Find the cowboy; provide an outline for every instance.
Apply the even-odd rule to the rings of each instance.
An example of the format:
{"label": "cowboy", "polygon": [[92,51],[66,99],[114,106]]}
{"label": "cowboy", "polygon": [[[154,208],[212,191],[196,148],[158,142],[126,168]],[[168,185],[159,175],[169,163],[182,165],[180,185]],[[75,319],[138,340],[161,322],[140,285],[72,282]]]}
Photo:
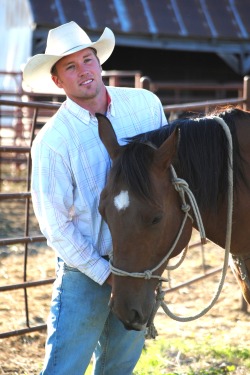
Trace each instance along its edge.
{"label": "cowboy", "polygon": [[84,375],[94,353],[94,375],[131,375],[140,356],[144,343],[144,332],[128,331],[110,310],[108,305],[112,290],[112,277],[107,256],[112,253],[112,241],[108,227],[101,217],[98,211],[99,196],[105,185],[108,172],[110,168],[110,159],[98,136],[98,124],[95,113],[105,114],[111,121],[118,138],[122,143],[122,138],[155,129],[167,123],[160,100],[152,93],[144,89],[107,87],[103,83],[100,66],[110,57],[115,45],[114,33],[107,27],[97,41],[92,42],[86,33],[74,22],[69,22],[49,31],[45,54],[34,55],[26,64],[23,74],[24,80],[31,86],[52,81],[66,93],[66,100],[57,112],[40,130],[32,145],[32,162],[31,191],[34,210],[42,232],[46,238],[49,246],[54,249],[57,259],[56,279],[53,289],[50,313],[47,322],[48,336],[46,341],[44,366],[41,374],[50,375]]}

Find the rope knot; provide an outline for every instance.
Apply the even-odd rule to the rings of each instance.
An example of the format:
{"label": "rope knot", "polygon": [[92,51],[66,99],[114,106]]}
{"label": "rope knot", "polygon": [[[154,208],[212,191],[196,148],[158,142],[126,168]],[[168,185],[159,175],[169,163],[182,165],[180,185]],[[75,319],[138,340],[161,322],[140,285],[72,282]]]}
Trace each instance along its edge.
{"label": "rope knot", "polygon": [[173,181],[172,181],[175,188],[177,192],[184,191],[182,190],[188,189],[189,185],[188,184],[185,180],[181,179],[182,178],[175,177]]}
{"label": "rope knot", "polygon": [[184,213],[188,213],[189,212],[191,207],[189,206],[191,205],[184,203],[186,204],[182,204],[181,208]]}
{"label": "rope knot", "polygon": [[157,292],[156,299],[157,302],[161,302],[165,300],[164,299],[166,292],[163,291],[163,290],[159,290],[161,291]]}
{"label": "rope knot", "polygon": [[152,278],[152,271],[148,270],[147,269],[144,273],[144,276],[146,280],[148,280]]}

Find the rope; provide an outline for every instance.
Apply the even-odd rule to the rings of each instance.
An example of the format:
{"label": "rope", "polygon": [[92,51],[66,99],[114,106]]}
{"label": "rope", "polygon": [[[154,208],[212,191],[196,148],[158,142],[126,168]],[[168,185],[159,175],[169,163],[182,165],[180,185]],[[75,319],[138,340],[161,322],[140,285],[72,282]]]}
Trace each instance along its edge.
{"label": "rope", "polygon": [[226,134],[228,141],[229,152],[228,165],[228,198],[227,221],[227,228],[225,246],[225,254],[223,266],[221,276],[217,290],[208,306],[195,315],[187,317],[182,317],[178,316],[171,312],[166,304],[162,298],[161,306],[166,314],[171,318],[178,321],[182,322],[186,322],[194,320],[199,318],[206,314],[214,305],[218,299],[224,284],[225,279],[228,267],[231,244],[232,223],[233,203],[233,168],[232,170],[233,161],[232,157],[233,151],[232,140],[230,131],[224,120],[217,116],[211,117],[216,120],[223,128]]}
{"label": "rope", "polygon": [[147,270],[142,273],[134,272],[127,272],[123,270],[121,270],[113,266],[111,259],[110,261],[110,265],[111,271],[114,275],[121,276],[126,276],[138,278],[143,278],[147,280],[154,278],[159,279],[159,281],[163,281],[167,282],[169,280],[161,276],[152,274],[156,271],[156,270],[160,268],[164,262],[165,262],[169,259],[177,244],[179,240],[186,222],[188,217],[190,216],[188,212],[185,212],[185,216],[184,217],[180,228],[176,238],[174,242],[166,256],[162,259],[158,265],[151,270]]}
{"label": "rope", "polygon": [[187,252],[189,248],[188,244],[183,251],[182,251],[180,259],[175,263],[177,264],[172,265],[168,265],[166,266],[166,270],[170,271],[173,270],[177,269],[182,264],[185,259]]}
{"label": "rope", "polygon": [[186,204],[185,195],[186,194],[187,194],[193,210],[199,230],[202,242],[202,243],[206,243],[206,237],[204,228],[203,224],[199,210],[196,200],[186,181],[182,179],[177,177],[176,173],[173,166],[172,165],[170,166],[173,176],[173,180],[172,182],[176,190],[180,195],[183,202],[182,209],[185,212],[189,206]]}
{"label": "rope", "polygon": [[184,217],[178,233],[175,240],[166,256],[162,259],[158,265],[151,270],[147,270],[142,273],[134,272],[127,272],[123,270],[117,268],[113,266],[111,259],[110,264],[111,271],[114,275],[126,277],[130,277],[143,278],[147,280],[154,278],[159,279],[159,281],[169,281],[161,276],[155,275],[154,276],[154,272],[160,268],[166,261],[168,261],[177,244],[179,240],[188,217],[193,221],[193,219],[189,213],[191,207],[186,202],[185,197],[185,193],[188,195],[193,211],[195,215],[199,231],[201,234],[202,241],[206,241],[206,237],[204,228],[200,214],[199,209],[194,196],[188,186],[187,182],[183,179],[177,178],[174,168],[171,165],[171,169],[173,176],[172,183],[180,195],[182,200],[182,204],[181,208],[184,213]]}

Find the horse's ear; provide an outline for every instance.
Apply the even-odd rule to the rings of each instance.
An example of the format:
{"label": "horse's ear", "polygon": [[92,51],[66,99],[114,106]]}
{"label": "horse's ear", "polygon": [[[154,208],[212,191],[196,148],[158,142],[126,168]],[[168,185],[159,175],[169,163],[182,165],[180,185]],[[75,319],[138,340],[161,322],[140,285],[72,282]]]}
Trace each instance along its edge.
{"label": "horse's ear", "polygon": [[121,147],[118,142],[117,139],[115,132],[111,123],[108,118],[104,115],[99,113],[94,114],[96,115],[98,122],[98,128],[99,136],[102,142],[106,148],[108,152],[111,159],[114,160],[118,155],[120,151]]}
{"label": "horse's ear", "polygon": [[173,159],[177,151],[177,147],[179,139],[179,130],[180,129],[176,128],[175,129],[171,134],[156,151],[155,154],[154,159],[154,163],[157,167],[159,169],[164,172],[165,172],[172,162]]}

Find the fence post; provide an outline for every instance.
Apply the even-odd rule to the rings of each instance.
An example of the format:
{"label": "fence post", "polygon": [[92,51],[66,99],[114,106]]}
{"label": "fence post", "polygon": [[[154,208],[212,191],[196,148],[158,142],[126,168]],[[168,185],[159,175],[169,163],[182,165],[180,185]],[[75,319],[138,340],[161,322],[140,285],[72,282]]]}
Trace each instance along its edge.
{"label": "fence post", "polygon": [[150,87],[151,81],[149,77],[145,76],[144,76],[140,78],[140,87],[146,89],[150,91]]}
{"label": "fence post", "polygon": [[243,97],[245,101],[243,105],[243,109],[246,110],[250,110],[250,76],[246,76],[244,77],[243,86]]}

